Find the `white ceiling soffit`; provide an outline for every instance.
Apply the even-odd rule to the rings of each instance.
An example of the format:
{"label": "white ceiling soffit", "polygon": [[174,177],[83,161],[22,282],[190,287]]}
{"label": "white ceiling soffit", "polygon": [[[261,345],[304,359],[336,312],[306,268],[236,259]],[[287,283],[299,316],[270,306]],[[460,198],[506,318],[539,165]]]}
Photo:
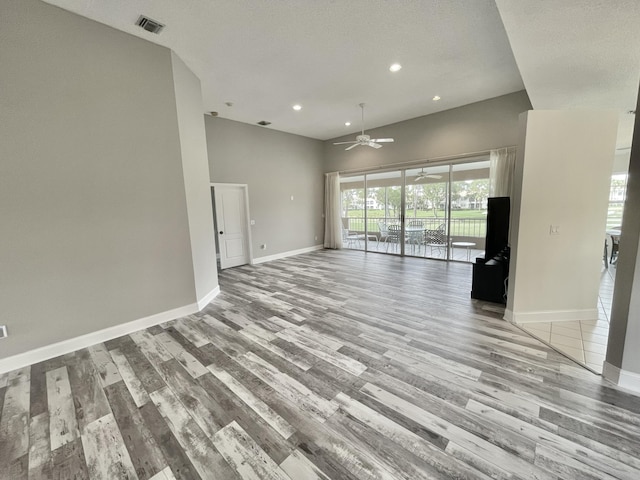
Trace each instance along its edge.
{"label": "white ceiling soffit", "polygon": [[618,136],[618,147],[630,146],[634,117],[625,112],[635,110],[640,77],[640,0],[496,0],[497,5],[528,94],[534,109],[564,109],[577,108],[600,109],[615,109],[621,113],[621,122]]}
{"label": "white ceiling soffit", "polygon": [[[524,89],[494,0],[215,0],[101,0],[45,0],[52,4],[174,50],[202,81],[203,112],[217,111],[221,117],[252,124],[262,120],[272,122],[269,128],[320,139],[328,139],[354,132],[360,128],[360,102],[366,102],[366,128],[372,128],[449,109]],[[159,35],[151,34],[134,25],[141,13],[167,26]],[[404,66],[398,73],[391,73],[388,68],[394,61]],[[291,108],[294,104],[303,105],[298,113]],[[436,94],[442,98],[437,102],[431,100]]]}

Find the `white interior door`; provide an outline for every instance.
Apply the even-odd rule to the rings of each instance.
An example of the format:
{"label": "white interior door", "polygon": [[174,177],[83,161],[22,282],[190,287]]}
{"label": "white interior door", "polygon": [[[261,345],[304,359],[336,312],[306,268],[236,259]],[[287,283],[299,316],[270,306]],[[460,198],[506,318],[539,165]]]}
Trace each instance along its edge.
{"label": "white interior door", "polygon": [[214,185],[215,208],[217,225],[217,236],[220,253],[220,265],[222,269],[246,264],[250,262],[249,244],[247,230],[247,210],[245,190],[246,186],[224,185]]}

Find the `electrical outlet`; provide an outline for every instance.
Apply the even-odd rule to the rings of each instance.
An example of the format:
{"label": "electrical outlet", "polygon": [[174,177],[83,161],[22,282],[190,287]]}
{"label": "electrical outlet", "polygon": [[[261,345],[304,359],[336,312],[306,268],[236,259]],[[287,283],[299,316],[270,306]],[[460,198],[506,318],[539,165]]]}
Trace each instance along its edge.
{"label": "electrical outlet", "polygon": [[314,238],[314,240],[318,241],[316,240],[318,240],[318,236],[316,235]]}
{"label": "electrical outlet", "polygon": [[260,247],[261,249],[266,250],[267,246],[266,244],[262,244]]}
{"label": "electrical outlet", "polygon": [[558,235],[560,234],[559,229],[559,225],[550,225],[549,235]]}
{"label": "electrical outlet", "polygon": [[0,338],[4,338],[8,336],[7,329],[7,327],[3,325],[1,325],[0,328]]}
{"label": "electrical outlet", "polygon": [[255,225],[255,220],[253,219],[250,220],[250,225],[253,225],[251,226]]}

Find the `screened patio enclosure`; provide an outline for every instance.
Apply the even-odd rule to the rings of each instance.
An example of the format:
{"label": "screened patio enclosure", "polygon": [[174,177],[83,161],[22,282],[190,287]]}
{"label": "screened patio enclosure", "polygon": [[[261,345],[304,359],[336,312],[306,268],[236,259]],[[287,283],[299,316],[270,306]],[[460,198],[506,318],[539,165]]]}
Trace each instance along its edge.
{"label": "screened patio enclosure", "polygon": [[471,261],[484,252],[487,199],[489,195],[489,161],[485,158],[473,161],[436,165],[420,166],[380,172],[345,174],[341,177],[341,201],[344,247],[364,251],[450,260]]}

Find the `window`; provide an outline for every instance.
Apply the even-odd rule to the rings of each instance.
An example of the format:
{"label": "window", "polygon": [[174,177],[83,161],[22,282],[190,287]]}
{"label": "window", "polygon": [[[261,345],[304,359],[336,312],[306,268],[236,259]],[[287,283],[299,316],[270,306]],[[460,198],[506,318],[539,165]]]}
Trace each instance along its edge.
{"label": "window", "polygon": [[615,227],[619,227],[622,225],[622,221],[624,202],[626,194],[627,176],[626,172],[625,174],[616,174],[612,175],[609,199],[609,205],[607,217],[607,229],[612,229]]}

